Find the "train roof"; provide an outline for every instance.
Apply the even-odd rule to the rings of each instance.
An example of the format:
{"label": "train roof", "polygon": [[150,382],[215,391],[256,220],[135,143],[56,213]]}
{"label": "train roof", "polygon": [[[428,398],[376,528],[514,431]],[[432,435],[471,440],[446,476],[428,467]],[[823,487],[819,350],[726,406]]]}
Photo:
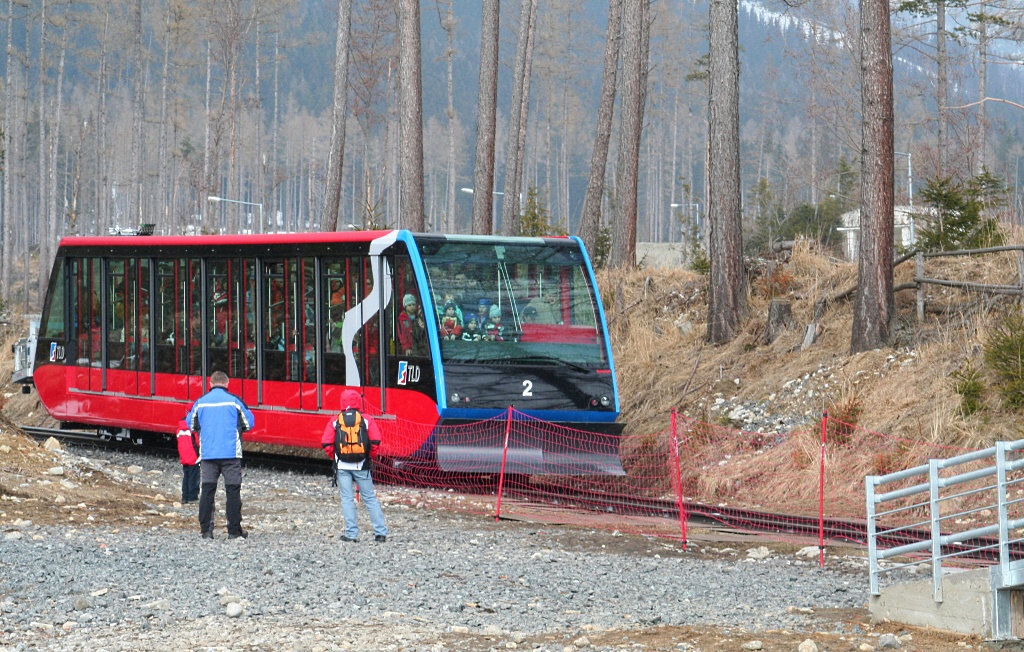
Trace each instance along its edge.
{"label": "train roof", "polygon": [[127,248],[144,247],[234,246],[312,244],[322,243],[369,242],[396,232],[417,240],[432,239],[442,239],[468,241],[492,241],[501,240],[517,242],[540,242],[553,239],[572,240],[569,236],[547,236],[542,238],[468,235],[448,235],[390,230],[354,230],[352,231],[276,233],[264,234],[184,235],[116,235],[94,236],[67,236],[61,239],[59,247],[123,247]]}

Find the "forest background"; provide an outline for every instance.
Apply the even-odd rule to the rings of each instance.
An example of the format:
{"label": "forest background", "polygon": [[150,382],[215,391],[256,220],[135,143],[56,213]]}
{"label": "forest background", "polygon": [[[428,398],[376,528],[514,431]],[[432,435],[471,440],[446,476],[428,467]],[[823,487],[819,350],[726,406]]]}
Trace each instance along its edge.
{"label": "forest background", "polygon": [[[157,233],[322,230],[331,139],[337,5],[316,0],[136,1],[8,0],[4,17],[8,47],[3,64],[4,152],[0,289],[6,302],[27,312],[38,310],[39,286],[27,278],[45,280],[58,237],[153,223]],[[860,106],[857,7],[845,2],[783,3],[740,2],[740,132],[744,238],[763,245],[765,228],[799,214],[807,232],[832,242],[839,213],[859,205]],[[1020,6],[950,2],[944,27],[949,46],[938,48],[936,13],[896,11],[893,18],[897,203],[911,202],[911,188],[939,175],[938,133],[947,132],[942,173],[966,179],[986,168],[1005,182],[1008,195],[1000,219],[1020,224],[1019,161],[1024,145],[1020,108],[1024,100]],[[702,2],[658,0],[650,5],[650,45],[639,173],[637,240],[700,244],[707,208],[708,6]],[[551,231],[577,232],[593,149],[609,2],[552,0],[538,4],[520,195]],[[423,97],[424,227],[429,231],[470,232],[481,37],[481,2],[419,1]],[[352,0],[345,147],[339,229],[399,226],[399,33],[395,4],[384,0]],[[514,65],[523,3],[501,2],[494,187],[504,189]],[[616,199],[617,120],[613,125],[602,214],[605,225]],[[948,70],[950,95],[940,111],[935,88],[938,61]],[[500,229],[505,192],[492,194],[496,231]]]}

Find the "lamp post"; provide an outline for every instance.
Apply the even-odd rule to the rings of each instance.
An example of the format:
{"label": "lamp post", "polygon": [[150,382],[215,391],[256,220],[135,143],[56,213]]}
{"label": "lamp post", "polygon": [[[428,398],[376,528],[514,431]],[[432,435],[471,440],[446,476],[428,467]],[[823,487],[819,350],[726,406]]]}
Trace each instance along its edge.
{"label": "lamp post", "polygon": [[[691,202],[687,203],[673,203],[669,206],[673,208],[687,207],[690,213],[691,218],[693,222],[698,228],[698,236],[702,236],[702,230],[700,220],[700,203],[696,202]],[[684,240],[686,234],[683,233]]]}
{"label": "lamp post", "polygon": [[255,202],[249,202],[219,197],[220,196],[208,196],[208,201],[212,203],[224,202],[250,206],[256,206],[259,210],[259,233],[263,233],[264,227],[263,204]]}
{"label": "lamp post", "polygon": [[913,211],[913,196],[912,173],[912,153],[908,152],[901,152],[895,151],[893,155],[908,156],[908,202],[910,210],[910,215],[908,220],[909,224],[911,245],[916,242],[916,238]]}
{"label": "lamp post", "polygon": [[[492,224],[496,226],[497,198],[498,195],[504,195],[504,192],[498,191],[492,191]],[[474,194],[474,189],[469,187],[463,187],[459,189],[465,193],[472,195]],[[495,229],[492,225],[492,232]]]}

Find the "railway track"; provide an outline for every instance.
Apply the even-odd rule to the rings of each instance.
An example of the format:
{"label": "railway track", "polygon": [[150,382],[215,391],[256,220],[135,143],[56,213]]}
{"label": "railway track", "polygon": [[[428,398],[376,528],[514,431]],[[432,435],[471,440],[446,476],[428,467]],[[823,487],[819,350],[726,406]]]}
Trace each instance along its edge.
{"label": "railway track", "polygon": [[[785,537],[818,538],[820,533],[825,544],[841,542],[864,546],[867,540],[867,523],[862,520],[825,518],[760,511],[737,507],[714,506],[687,500],[681,504],[689,522],[705,527],[718,528]],[[503,486],[503,498],[559,508],[625,516],[646,516],[678,521],[680,505],[674,500],[613,493],[587,491],[569,484],[537,483],[524,476],[507,477]],[[431,466],[404,465],[400,467],[380,466],[379,479],[387,483],[428,488],[442,486],[466,494],[493,495],[497,492],[497,477],[492,475],[444,473]],[[25,433],[38,439],[53,437],[63,442],[108,447],[171,457],[177,457],[176,444],[171,436],[153,437],[142,443],[129,437],[103,436],[96,431],[66,430],[29,426],[20,426]],[[309,457],[246,450],[246,465],[262,468],[317,475],[330,476],[331,465],[327,458]],[[929,540],[930,532],[923,528],[903,530],[899,540],[878,539],[879,548],[892,547],[914,541]],[[1024,558],[1024,546],[1017,545],[1012,552],[1018,558]],[[992,542],[974,541],[974,545]]]}
{"label": "railway track", "polygon": [[[503,497],[563,508],[569,508],[609,514],[651,516],[678,521],[679,505],[672,500],[603,493],[599,494],[581,491],[569,486],[546,486],[541,490],[524,478],[510,478],[505,481]],[[685,502],[682,506],[689,519],[697,519],[706,524],[757,532],[798,536],[818,536],[818,518],[777,514],[734,508],[714,507],[696,502]],[[424,487],[442,484],[461,492],[475,494],[493,494],[496,490],[496,477],[487,475],[439,474],[436,468],[407,465],[397,469],[382,470],[385,481]],[[102,436],[95,431],[77,431],[21,425],[23,432],[37,438],[53,437],[63,442],[111,447],[176,457],[176,446],[171,438],[151,438],[142,447],[128,437]],[[260,452],[246,451],[246,465],[317,475],[329,475],[331,466],[329,460]],[[824,523],[825,540],[863,543],[866,539],[866,524],[832,519],[826,519]]]}

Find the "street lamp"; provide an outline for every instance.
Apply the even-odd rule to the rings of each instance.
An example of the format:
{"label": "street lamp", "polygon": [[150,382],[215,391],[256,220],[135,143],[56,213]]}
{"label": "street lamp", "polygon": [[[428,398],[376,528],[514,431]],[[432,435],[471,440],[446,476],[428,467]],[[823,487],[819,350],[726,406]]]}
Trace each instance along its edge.
{"label": "street lamp", "polygon": [[264,228],[263,203],[249,202],[219,197],[217,196],[208,196],[208,201],[212,203],[222,202],[240,204],[242,205],[255,206],[259,208],[259,232],[262,233]]}
{"label": "street lamp", "polygon": [[[504,192],[498,191],[492,191],[492,224],[496,222],[497,204],[497,195],[504,195]],[[463,187],[459,189],[465,193],[472,195],[474,194],[474,189],[470,187]]]}
{"label": "street lamp", "polygon": [[691,202],[687,203],[673,203],[669,206],[673,208],[687,207],[691,214],[693,222],[698,228],[698,234],[702,236],[702,230],[700,220],[700,203],[696,202]]}
{"label": "street lamp", "polygon": [[913,211],[913,196],[912,173],[912,153],[908,152],[900,152],[896,151],[893,155],[908,156],[908,201],[910,210],[909,223],[911,244],[916,243],[916,238]]}

